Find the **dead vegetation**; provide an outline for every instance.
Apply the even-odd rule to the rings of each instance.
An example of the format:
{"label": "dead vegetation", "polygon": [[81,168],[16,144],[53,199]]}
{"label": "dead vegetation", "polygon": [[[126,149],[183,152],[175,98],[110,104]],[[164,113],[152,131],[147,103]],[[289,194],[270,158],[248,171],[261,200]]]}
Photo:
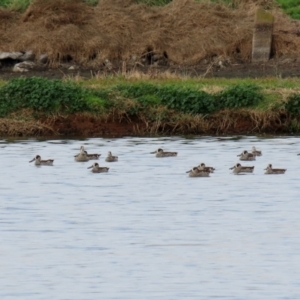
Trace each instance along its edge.
{"label": "dead vegetation", "polygon": [[[51,137],[64,136],[87,136],[91,137],[100,136],[120,137],[127,136],[187,135],[211,134],[216,135],[239,134],[272,134],[285,133],[298,132],[300,128],[300,124],[299,120],[290,117],[286,111],[282,110],[276,110],[260,111],[249,109],[243,109],[233,110],[227,109],[211,115],[203,115],[179,114],[174,111],[161,107],[157,107],[147,113],[143,112],[134,115],[130,115],[124,108],[120,109],[116,108],[102,114],[80,113],[69,115],[55,114],[47,116],[37,116],[29,118],[28,111],[22,121],[20,113],[4,118],[0,118],[0,132],[1,136],[20,137],[47,136]],[[155,114],[156,118],[152,118]]]}
{"label": "dead vegetation", "polygon": [[227,109],[209,116],[197,115],[182,115],[175,120],[170,122],[162,122],[161,126],[158,129],[156,123],[151,124],[151,126],[148,125],[149,133],[155,132],[161,134],[212,134],[216,135],[239,134],[284,133],[288,133],[291,125],[291,120],[284,111],[269,111],[261,112],[254,110],[243,109],[235,110],[231,110]]}
{"label": "dead vegetation", "polygon": [[13,119],[9,118],[0,118],[0,135],[2,136],[17,137],[24,137],[47,136],[54,136],[59,134],[52,128],[43,123],[38,121],[18,120]]}
{"label": "dead vegetation", "polygon": [[246,62],[250,60],[252,41],[252,34],[255,8],[260,5],[271,9],[275,16],[274,38],[272,48],[272,55],[279,57],[284,55],[295,56],[299,53],[300,42],[299,21],[293,21],[272,5],[273,1],[269,0],[236,1],[236,8],[232,9],[220,4],[205,2],[196,2],[192,0],[175,0],[163,7],[149,7],[145,5],[137,4],[132,0],[103,0],[94,8],[78,0],[35,0],[23,14],[14,13],[1,9],[0,14],[1,19],[0,32],[2,39],[0,47],[0,51],[21,51],[32,50],[38,55],[46,52],[50,58],[50,64],[54,66],[62,62],[74,62],[82,65],[96,68],[105,65],[109,66],[108,61],[117,64],[130,67],[140,64],[151,65],[156,63],[163,64],[192,65],[212,61],[216,58],[229,58],[228,62]]}

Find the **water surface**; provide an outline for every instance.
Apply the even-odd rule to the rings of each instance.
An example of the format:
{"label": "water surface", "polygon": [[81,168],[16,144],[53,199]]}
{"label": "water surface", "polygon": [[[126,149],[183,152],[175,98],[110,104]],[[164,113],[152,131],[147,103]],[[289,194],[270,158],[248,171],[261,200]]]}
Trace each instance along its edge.
{"label": "water surface", "polygon": [[[260,138],[256,137],[234,138],[203,137],[187,139],[179,137],[166,138],[141,138],[66,140],[38,140],[0,141],[0,165],[2,173],[0,187],[0,236],[1,246],[0,299],[47,299],[51,300],[98,299],[294,299],[300,299],[300,189],[298,181],[300,170],[300,137]],[[229,168],[239,161],[237,155],[244,150],[250,150],[254,144],[264,154],[255,161],[242,164],[255,166],[254,174],[239,176],[233,175]],[[77,163],[73,160],[82,145],[91,153],[102,153],[98,164],[111,167],[108,174],[93,174],[86,168],[94,162]],[[201,162],[217,169],[209,178],[189,178],[185,172]],[[38,153],[43,159],[54,158],[54,166],[37,167],[28,162]],[[265,175],[263,170],[269,162],[278,168],[288,168],[285,175]],[[178,157],[158,158],[149,153],[160,147],[167,151],[178,151]],[[106,163],[104,159],[108,151],[119,156],[119,163]]]}

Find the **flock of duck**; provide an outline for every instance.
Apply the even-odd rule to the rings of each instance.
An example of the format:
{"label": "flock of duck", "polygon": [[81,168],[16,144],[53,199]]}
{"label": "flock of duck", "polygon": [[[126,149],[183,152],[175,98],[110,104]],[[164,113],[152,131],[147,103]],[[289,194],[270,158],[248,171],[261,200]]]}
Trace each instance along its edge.
{"label": "flock of duck", "polygon": [[[212,174],[216,168],[207,166],[203,163],[202,163],[187,171],[190,177],[209,177],[211,172]],[[76,162],[86,162],[92,160],[97,160],[102,154],[91,154],[86,151],[82,145],[80,148],[80,152],[74,156]],[[241,154],[237,155],[241,161],[255,161],[257,156],[262,156],[262,152],[258,150],[253,146],[251,151],[244,150]],[[238,163],[229,169],[234,171],[232,172],[237,175],[247,173],[253,173],[254,169],[254,166],[244,166]],[[38,166],[44,165],[51,166],[53,165],[54,159],[42,160],[40,155],[36,155],[30,162],[35,161],[35,165]],[[160,148],[155,151],[149,153],[154,154],[159,158],[177,156],[177,152],[167,152]],[[272,164],[268,164],[265,169],[265,174],[283,174],[287,171],[284,169],[273,168]],[[92,169],[91,172],[96,173],[101,173],[110,171],[108,167],[100,167],[98,163],[96,162],[87,168]],[[105,160],[107,162],[118,162],[118,156],[113,156],[110,150]]]}
{"label": "flock of duck", "polygon": [[[203,162],[199,165],[194,167],[188,171],[189,177],[209,177],[211,172],[212,174],[216,168],[207,166]],[[244,150],[241,154],[237,155],[241,161],[251,161],[256,160],[256,156],[262,156],[262,152],[258,150],[253,146],[251,152]],[[254,169],[254,166],[242,166],[239,162],[230,168],[235,175],[246,173],[253,173]],[[272,164],[268,164],[268,166],[264,169],[266,174],[283,174],[287,171],[284,169],[272,168]],[[159,149],[150,153],[156,153],[156,157],[164,157],[177,156],[177,152],[167,152],[163,151],[160,147]]]}
{"label": "flock of duck", "polygon": [[[76,155],[74,157],[76,162],[86,162],[92,160],[97,160],[102,155],[100,154],[90,154],[84,149],[84,145],[80,147],[80,152]],[[52,159],[42,160],[40,155],[36,155],[33,159],[28,162],[32,162],[35,161],[35,165],[38,166],[46,165],[47,166],[53,166],[54,159]],[[108,172],[109,168],[107,167],[100,167],[98,163],[96,161],[94,164],[88,167],[88,169],[92,169],[91,171],[94,173],[99,173]],[[105,160],[107,162],[114,162],[118,161],[118,156],[113,156],[110,150]]]}
{"label": "flock of duck", "polygon": [[[215,169],[212,167],[208,167],[203,163],[200,164],[200,165],[192,168],[191,170],[187,171],[188,172],[190,177],[208,177],[210,173],[213,173]],[[262,152],[258,150],[253,146],[251,152],[244,150],[241,154],[237,155],[241,161],[255,161],[257,156],[262,156]],[[229,169],[234,171],[232,172],[237,175],[247,173],[253,173],[254,170],[254,166],[244,166],[239,163],[237,163],[232,167]],[[272,168],[272,164],[268,164],[266,168],[263,170],[265,170],[265,174],[284,174],[286,171],[286,169]]]}

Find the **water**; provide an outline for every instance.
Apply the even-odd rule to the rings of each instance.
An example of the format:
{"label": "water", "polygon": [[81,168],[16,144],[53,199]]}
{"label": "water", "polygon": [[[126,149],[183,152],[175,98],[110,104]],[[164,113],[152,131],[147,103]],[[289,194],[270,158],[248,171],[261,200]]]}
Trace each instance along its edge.
{"label": "water", "polygon": [[[300,204],[300,187],[298,181],[300,170],[300,138],[292,137],[261,138],[247,137],[240,139],[207,137],[188,139],[175,137],[171,138],[139,138],[35,141],[37,140],[0,141],[1,160],[0,207],[0,299],[54,300],[99,299],[290,299],[300,299]],[[239,161],[237,155],[244,150],[250,150],[254,144],[264,154],[255,161],[241,164],[255,166],[254,174],[239,176],[231,174],[229,168]],[[108,174],[93,174],[86,168],[94,162],[78,163],[73,160],[82,144],[90,152],[101,153],[100,165],[111,167]],[[189,178],[185,172],[202,162],[217,169],[209,178]],[[43,159],[54,158],[54,166],[36,167],[28,162],[38,153]],[[178,157],[156,158],[149,153],[160,147],[172,151],[178,151]],[[264,175],[263,170],[269,162],[276,168],[288,168],[285,175]],[[120,158],[118,163],[105,163],[104,158],[109,150]]]}

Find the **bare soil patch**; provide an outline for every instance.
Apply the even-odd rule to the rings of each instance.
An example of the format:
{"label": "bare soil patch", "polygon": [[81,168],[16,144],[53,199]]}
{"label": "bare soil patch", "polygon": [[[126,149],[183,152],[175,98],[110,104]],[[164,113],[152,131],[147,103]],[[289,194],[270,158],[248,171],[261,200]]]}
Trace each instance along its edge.
{"label": "bare soil patch", "polygon": [[52,68],[48,67],[38,68],[22,74],[13,72],[11,67],[3,67],[0,71],[0,79],[7,80],[20,77],[29,77],[33,76],[42,77],[50,79],[59,79],[81,77],[79,78],[87,79],[112,75],[119,75],[130,76],[131,72],[136,72],[149,75],[150,78],[157,78],[161,74],[167,72],[176,76],[184,76],[208,78],[216,77],[233,78],[250,78],[273,77],[287,78],[290,77],[300,77],[300,59],[294,58],[284,58],[286,59],[275,60],[271,60],[267,63],[262,64],[242,63],[237,63],[221,67],[215,64],[196,64],[192,66],[183,66],[179,65],[170,67],[171,66],[155,66],[135,67],[127,70],[123,74],[121,63],[110,70],[108,70],[104,67],[96,68],[91,68],[79,66],[74,70],[69,70],[70,65]]}

